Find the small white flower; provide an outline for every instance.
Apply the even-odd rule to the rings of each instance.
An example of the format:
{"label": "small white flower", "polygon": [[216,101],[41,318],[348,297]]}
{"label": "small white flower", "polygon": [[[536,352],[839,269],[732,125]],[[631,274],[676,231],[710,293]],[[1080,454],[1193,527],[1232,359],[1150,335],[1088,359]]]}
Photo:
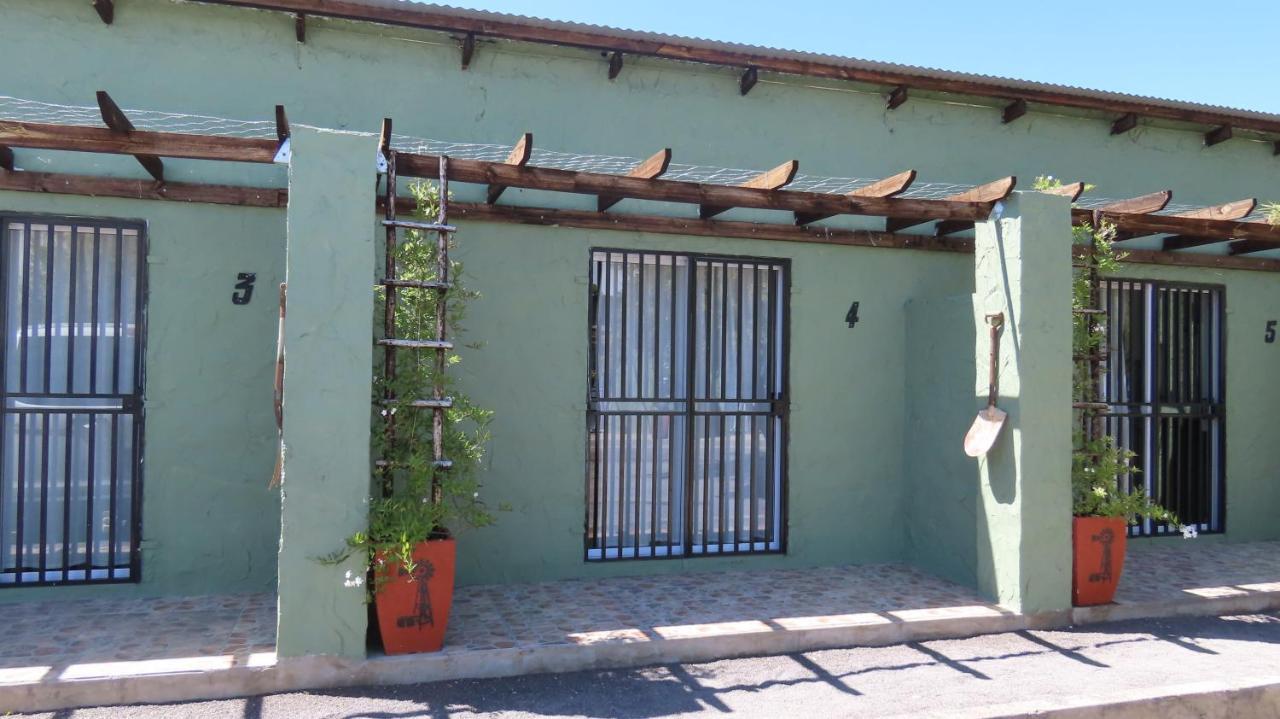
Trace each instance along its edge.
{"label": "small white flower", "polygon": [[391,415],[395,415],[397,410],[398,409],[394,407],[390,409],[390,413]]}
{"label": "small white flower", "polygon": [[356,574],[350,570],[345,571],[344,586],[350,588],[359,587],[363,585],[364,581],[364,577]]}
{"label": "small white flower", "polygon": [[1180,528],[1184,539],[1198,538],[1198,528],[1194,525],[1182,525]]}
{"label": "small white flower", "polygon": [[388,416],[388,412],[385,408],[384,410],[381,410],[380,415],[384,417]]}

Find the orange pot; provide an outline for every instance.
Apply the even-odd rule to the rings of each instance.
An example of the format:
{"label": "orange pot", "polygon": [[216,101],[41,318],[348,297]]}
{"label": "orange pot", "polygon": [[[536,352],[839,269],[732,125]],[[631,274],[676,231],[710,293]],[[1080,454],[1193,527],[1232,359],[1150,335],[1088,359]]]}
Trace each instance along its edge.
{"label": "orange pot", "polygon": [[1073,517],[1073,605],[1078,606],[1090,606],[1110,603],[1113,599],[1121,576],[1124,561],[1127,535],[1125,518],[1120,517]]}
{"label": "orange pot", "polygon": [[399,562],[380,563],[378,588],[375,598],[375,607],[384,650],[388,655],[439,651],[443,646],[451,603],[455,577],[456,543],[452,538],[421,542],[413,550],[414,568],[410,573]]}

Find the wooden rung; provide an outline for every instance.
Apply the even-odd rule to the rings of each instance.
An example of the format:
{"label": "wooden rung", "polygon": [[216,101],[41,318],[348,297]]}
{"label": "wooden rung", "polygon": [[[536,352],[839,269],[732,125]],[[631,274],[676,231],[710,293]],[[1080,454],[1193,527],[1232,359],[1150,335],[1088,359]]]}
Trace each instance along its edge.
{"label": "wooden rung", "polygon": [[453,349],[453,343],[448,341],[432,340],[392,339],[383,338],[376,341],[378,345],[402,348],[417,349],[424,349],[447,350]]}
{"label": "wooden rung", "polygon": [[1088,315],[1106,315],[1108,311],[1097,309],[1073,309],[1073,314]]}
{"label": "wooden rung", "polygon": [[453,398],[446,397],[441,399],[419,399],[406,402],[399,400],[382,400],[383,406],[406,406],[416,408],[449,408],[453,406]]}
{"label": "wooden rung", "polygon": [[1110,408],[1110,405],[1105,403],[1079,402],[1073,402],[1072,407],[1076,409],[1098,409],[1105,410]]}
{"label": "wooden rung", "polygon": [[456,232],[456,227],[451,225],[429,222],[425,222],[406,220],[383,220],[381,225],[401,228],[427,231],[450,232]]}
{"label": "wooden rung", "polygon": [[[453,464],[451,460],[442,460],[444,459],[432,461],[434,466],[439,469],[451,469]],[[375,460],[374,466],[383,469],[390,467],[391,463],[386,460]]]}
{"label": "wooden rung", "polygon": [[446,290],[452,288],[453,283],[415,280],[389,279],[382,279],[379,284],[386,287],[421,289],[431,289]]}

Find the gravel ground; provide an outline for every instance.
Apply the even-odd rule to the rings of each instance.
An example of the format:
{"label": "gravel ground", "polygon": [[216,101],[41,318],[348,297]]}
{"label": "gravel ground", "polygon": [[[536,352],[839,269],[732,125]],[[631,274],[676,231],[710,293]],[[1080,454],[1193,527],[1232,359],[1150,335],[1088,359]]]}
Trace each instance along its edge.
{"label": "gravel ground", "polygon": [[887,647],[816,651],[790,655],[643,668],[401,686],[313,691],[209,702],[86,709],[28,716],[56,719],[292,719],[296,718],[375,719],[506,717],[612,717],[634,719],[689,715],[756,717],[974,717],[988,715],[992,706],[1033,702],[1045,707],[1083,700],[1102,702],[1126,698],[1139,691],[1222,678],[1280,682],[1280,613],[1241,616],[1123,622],[1062,631],[1024,631],[955,640],[917,642]]}

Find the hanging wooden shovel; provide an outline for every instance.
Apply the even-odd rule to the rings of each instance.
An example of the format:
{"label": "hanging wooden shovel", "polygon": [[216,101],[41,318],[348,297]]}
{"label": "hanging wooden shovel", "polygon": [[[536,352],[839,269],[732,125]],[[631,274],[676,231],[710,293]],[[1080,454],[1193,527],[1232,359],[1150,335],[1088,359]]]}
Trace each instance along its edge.
{"label": "hanging wooden shovel", "polygon": [[999,335],[1004,323],[1004,313],[998,313],[985,317],[990,325],[990,337],[991,347],[990,356],[989,395],[987,407],[979,411],[964,440],[964,450],[968,456],[977,457],[986,453],[994,444],[1001,430],[1007,414],[996,406],[998,391],[998,357]]}

